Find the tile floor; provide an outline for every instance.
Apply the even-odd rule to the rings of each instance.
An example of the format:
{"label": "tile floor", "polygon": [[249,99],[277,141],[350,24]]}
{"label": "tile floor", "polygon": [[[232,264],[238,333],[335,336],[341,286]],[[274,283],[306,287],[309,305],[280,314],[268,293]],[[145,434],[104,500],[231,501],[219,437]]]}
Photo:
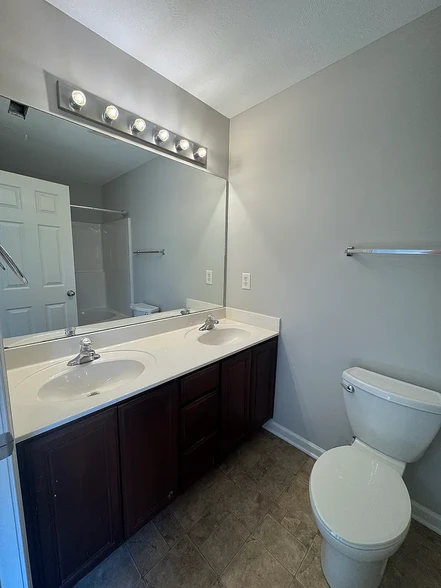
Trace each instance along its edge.
{"label": "tile floor", "polygon": [[[313,460],[289,444],[262,430],[218,468],[213,470],[147,525],[79,583],[78,588],[328,588],[320,564],[320,540],[309,505],[308,482]],[[413,521],[410,533],[399,552],[390,559],[381,588],[441,588],[441,537]]]}

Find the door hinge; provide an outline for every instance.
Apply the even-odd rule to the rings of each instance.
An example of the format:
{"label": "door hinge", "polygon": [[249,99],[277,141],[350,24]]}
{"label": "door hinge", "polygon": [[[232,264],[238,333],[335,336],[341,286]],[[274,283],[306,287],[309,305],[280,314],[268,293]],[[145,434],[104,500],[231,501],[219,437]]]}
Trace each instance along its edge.
{"label": "door hinge", "polygon": [[14,438],[10,432],[7,432],[0,435],[0,460],[6,459],[8,457],[13,454],[14,446]]}

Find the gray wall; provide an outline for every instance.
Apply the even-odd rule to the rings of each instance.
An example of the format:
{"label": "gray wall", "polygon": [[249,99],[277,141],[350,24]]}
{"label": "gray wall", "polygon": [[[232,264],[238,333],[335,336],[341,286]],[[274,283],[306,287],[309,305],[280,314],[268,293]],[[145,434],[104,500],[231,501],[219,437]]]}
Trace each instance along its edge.
{"label": "gray wall", "polygon": [[[225,226],[226,202],[226,180],[163,158],[158,157],[153,160],[103,186],[102,193],[105,207],[127,209],[131,220],[133,249],[165,249],[167,255],[161,256],[145,254],[133,257],[134,291],[135,302],[146,302],[159,306],[164,311],[185,307],[186,297],[219,305],[223,305],[224,281]],[[205,269],[213,270],[213,285],[205,285]]]}
{"label": "gray wall", "polygon": [[[279,359],[275,416],[277,422],[325,449],[349,442],[351,435],[340,386],[341,371],[350,366],[358,365],[441,391],[441,258],[346,258],[342,252],[349,245],[394,244],[411,245],[441,244],[441,9],[436,10],[231,120],[231,143],[227,297],[227,305],[282,317],[282,336]],[[406,477],[413,499],[441,514],[441,435],[420,463],[409,466]],[[241,291],[241,272],[252,272],[252,291]]]}
{"label": "gray wall", "polygon": [[44,110],[56,111],[53,98],[55,94],[54,82],[48,78],[47,73],[79,85],[93,93],[109,99],[123,107],[209,147],[209,171],[227,178],[228,154],[229,120],[191,95],[42,0],[15,0],[0,2],[0,94]]}

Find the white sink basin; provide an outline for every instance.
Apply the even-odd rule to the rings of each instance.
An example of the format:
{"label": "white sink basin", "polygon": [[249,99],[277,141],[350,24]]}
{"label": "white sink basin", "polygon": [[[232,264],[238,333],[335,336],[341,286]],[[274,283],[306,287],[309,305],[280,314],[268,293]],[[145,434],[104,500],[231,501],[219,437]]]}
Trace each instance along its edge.
{"label": "white sink basin", "polygon": [[190,331],[185,336],[195,338],[198,342],[205,345],[218,346],[222,346],[237,343],[249,337],[251,333],[245,329],[226,325],[218,325],[211,330],[202,332],[198,329]]}
{"label": "white sink basin", "polygon": [[66,360],[45,368],[26,378],[14,389],[14,394],[29,394],[30,390],[35,390],[38,400],[45,402],[64,402],[82,399],[112,391],[140,376],[148,366],[156,363],[155,357],[147,353],[136,351],[117,351],[113,352],[103,352],[100,358],[92,362],[76,366],[67,366]]}

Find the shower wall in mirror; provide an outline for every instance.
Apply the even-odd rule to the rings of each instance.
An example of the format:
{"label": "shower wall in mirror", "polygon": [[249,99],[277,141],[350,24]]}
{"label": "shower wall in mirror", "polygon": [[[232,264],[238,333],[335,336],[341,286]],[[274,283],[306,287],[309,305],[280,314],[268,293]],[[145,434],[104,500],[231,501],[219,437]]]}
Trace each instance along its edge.
{"label": "shower wall in mirror", "polygon": [[29,284],[23,284],[8,267],[0,270],[0,320],[6,347],[66,336],[66,328],[79,334],[141,321],[152,320],[223,306],[226,220],[226,181],[222,179],[128,143],[44,112],[30,109],[24,118],[10,114],[10,100],[0,97],[0,241],[26,275]]}

